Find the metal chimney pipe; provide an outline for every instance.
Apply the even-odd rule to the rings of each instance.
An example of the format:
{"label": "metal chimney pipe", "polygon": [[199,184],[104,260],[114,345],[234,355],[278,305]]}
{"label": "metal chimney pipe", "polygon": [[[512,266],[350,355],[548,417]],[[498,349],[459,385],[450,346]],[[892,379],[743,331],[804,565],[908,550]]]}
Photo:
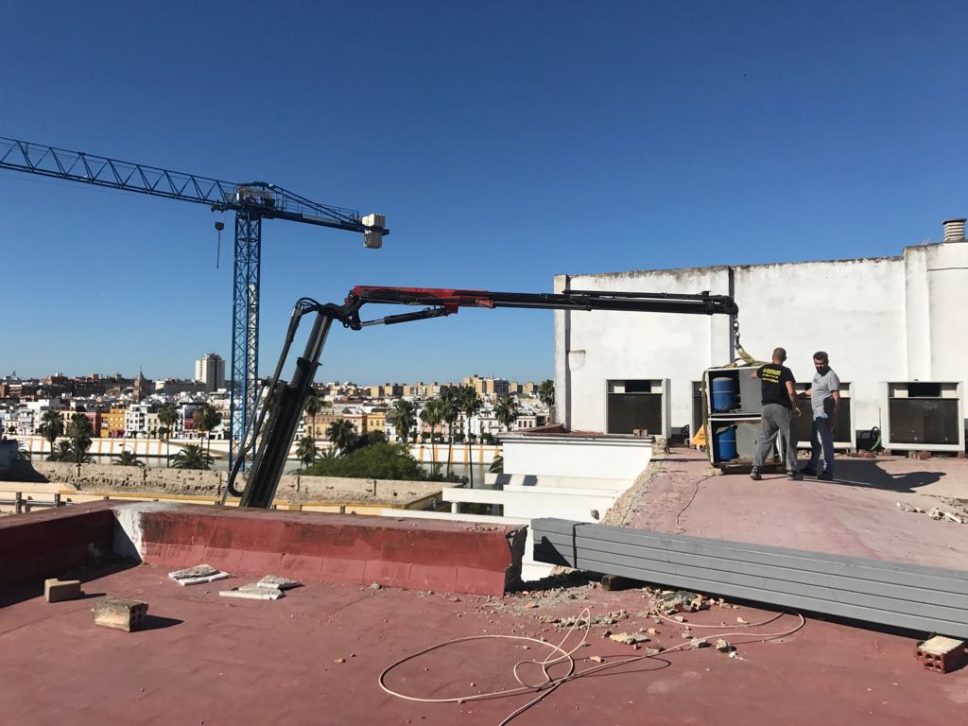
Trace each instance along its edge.
{"label": "metal chimney pipe", "polygon": [[952,242],[965,241],[965,228],[966,218],[955,218],[953,219],[944,220],[943,224],[944,236],[943,242]]}

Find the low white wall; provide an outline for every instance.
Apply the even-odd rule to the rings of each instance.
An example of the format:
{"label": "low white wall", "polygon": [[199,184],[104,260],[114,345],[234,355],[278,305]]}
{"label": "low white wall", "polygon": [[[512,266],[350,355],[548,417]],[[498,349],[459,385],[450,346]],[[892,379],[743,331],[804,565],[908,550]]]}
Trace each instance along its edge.
{"label": "low white wall", "polygon": [[650,462],[652,455],[652,440],[639,437],[618,435],[598,436],[581,436],[573,434],[506,434],[501,437],[504,450],[504,471],[514,475],[536,475],[577,479],[612,479],[632,481]]}

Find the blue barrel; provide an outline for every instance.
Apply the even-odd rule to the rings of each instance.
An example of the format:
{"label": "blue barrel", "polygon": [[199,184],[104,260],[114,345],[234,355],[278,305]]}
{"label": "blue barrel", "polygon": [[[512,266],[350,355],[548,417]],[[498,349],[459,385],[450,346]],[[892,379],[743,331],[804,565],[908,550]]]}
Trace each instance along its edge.
{"label": "blue barrel", "polygon": [[735,377],[720,377],[712,379],[712,407],[714,412],[725,412],[733,410],[737,407],[737,381]]}
{"label": "blue barrel", "polygon": [[733,425],[716,431],[715,436],[715,443],[718,461],[728,461],[737,458],[736,429]]}

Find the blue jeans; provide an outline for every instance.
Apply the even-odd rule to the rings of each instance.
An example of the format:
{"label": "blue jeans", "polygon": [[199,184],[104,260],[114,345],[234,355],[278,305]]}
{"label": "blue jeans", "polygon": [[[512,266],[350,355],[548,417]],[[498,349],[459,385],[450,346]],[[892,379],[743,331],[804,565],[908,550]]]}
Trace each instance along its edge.
{"label": "blue jeans", "polygon": [[[819,474],[823,473],[833,476],[834,457],[833,436],[830,419],[823,417],[817,417],[813,420],[811,446],[811,457],[808,467]],[[824,461],[824,470],[819,469],[821,453]]]}

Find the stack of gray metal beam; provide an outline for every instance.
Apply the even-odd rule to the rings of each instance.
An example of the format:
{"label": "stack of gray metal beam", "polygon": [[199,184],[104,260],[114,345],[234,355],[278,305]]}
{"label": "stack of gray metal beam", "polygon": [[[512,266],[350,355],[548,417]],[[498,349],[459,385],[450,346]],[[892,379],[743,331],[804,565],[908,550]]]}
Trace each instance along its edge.
{"label": "stack of gray metal beam", "polygon": [[791,549],[545,518],[532,520],[535,560],[597,573],[616,575],[669,587],[683,588],[788,608],[968,639],[968,572]]}

